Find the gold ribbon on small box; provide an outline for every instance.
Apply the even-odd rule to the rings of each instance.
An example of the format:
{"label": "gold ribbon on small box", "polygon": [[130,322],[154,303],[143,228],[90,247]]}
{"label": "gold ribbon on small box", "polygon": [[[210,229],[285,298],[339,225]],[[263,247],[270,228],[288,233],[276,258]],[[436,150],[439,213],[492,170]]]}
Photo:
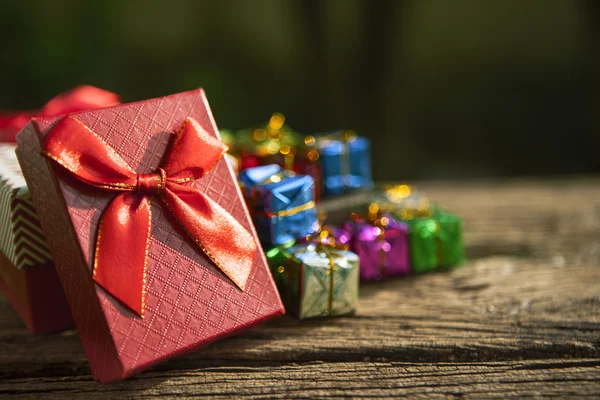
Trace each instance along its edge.
{"label": "gold ribbon on small box", "polygon": [[[319,253],[323,253],[327,256],[329,263],[329,268],[327,272],[329,276],[329,281],[330,285],[329,290],[329,294],[328,313],[331,315],[333,309],[334,293],[334,272],[338,269],[335,265],[335,257],[343,257],[342,253],[338,252],[338,250],[348,250],[348,246],[343,244],[337,243],[335,237],[331,234],[331,230],[326,227],[318,234],[317,240],[311,240],[315,246],[314,251]],[[311,237],[306,239],[312,239]]]}

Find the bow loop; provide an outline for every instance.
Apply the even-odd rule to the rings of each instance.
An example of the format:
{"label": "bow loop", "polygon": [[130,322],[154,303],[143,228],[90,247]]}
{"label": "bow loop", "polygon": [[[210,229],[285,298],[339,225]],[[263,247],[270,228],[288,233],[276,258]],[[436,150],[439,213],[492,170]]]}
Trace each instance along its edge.
{"label": "bow loop", "polygon": [[58,122],[46,140],[44,146],[44,153],[72,173],[79,179],[90,185],[100,188],[111,190],[132,191],[136,186],[136,173],[121,157],[115,150],[110,147],[84,124],[71,116],[67,116]]}
{"label": "bow loop", "polygon": [[180,183],[197,179],[207,174],[228,149],[224,143],[208,134],[204,128],[195,120],[188,117],[185,120],[180,130],[176,132],[174,142],[170,151],[167,155],[164,165],[165,170],[169,176],[169,181]]}
{"label": "bow loop", "polygon": [[147,265],[151,231],[152,211],[150,204],[151,198],[157,198],[165,211],[171,214],[206,256],[241,289],[245,289],[258,247],[253,236],[230,214],[202,192],[184,183],[201,177],[209,172],[226,150],[226,146],[207,132],[192,118],[186,119],[165,159],[165,164],[153,173],[138,174],[107,144],[88,127],[75,118],[67,116],[58,123],[48,135],[44,147],[44,153],[70,172],[81,181],[93,187],[122,193],[116,196],[104,211],[99,222],[94,259],[93,276],[96,282],[125,305],[143,317],[144,311]]}

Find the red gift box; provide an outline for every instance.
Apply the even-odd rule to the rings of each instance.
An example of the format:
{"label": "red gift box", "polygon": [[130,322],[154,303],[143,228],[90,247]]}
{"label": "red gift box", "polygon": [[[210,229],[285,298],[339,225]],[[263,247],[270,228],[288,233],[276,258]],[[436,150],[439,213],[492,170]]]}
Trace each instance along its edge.
{"label": "red gift box", "polygon": [[4,254],[0,253],[0,289],[31,332],[35,334],[45,334],[60,331],[74,327],[74,323],[70,313],[69,308],[53,263],[51,261],[18,269]]}
{"label": "red gift box", "polygon": [[[36,118],[17,135],[19,161],[36,205],[47,240],[75,320],[94,377],[102,383],[126,378],[168,358],[195,350],[223,337],[244,331],[272,317],[283,314],[284,310],[234,175],[222,153],[224,149],[203,91],[199,89],[166,97],[74,114],[60,118]],[[137,275],[139,260],[143,260],[144,276]],[[188,211],[193,218],[184,218]],[[147,231],[140,222],[146,221]]]}

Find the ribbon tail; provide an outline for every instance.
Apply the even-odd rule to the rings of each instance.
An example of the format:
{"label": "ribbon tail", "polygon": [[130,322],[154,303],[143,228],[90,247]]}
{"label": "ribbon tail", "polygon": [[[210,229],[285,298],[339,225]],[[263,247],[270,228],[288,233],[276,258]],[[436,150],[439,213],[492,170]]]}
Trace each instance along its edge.
{"label": "ribbon tail", "polygon": [[151,207],[150,200],[145,196],[127,192],[115,197],[102,214],[97,236],[94,262],[93,279],[109,293],[123,304],[142,317],[144,316],[144,305],[146,290],[146,280],[148,251],[151,229]]}
{"label": "ribbon tail", "polygon": [[230,214],[215,202],[195,189],[190,187],[168,182],[164,191],[161,192],[161,198],[166,207],[195,242],[220,270],[236,284],[240,289],[244,291],[252,269],[256,252],[258,247],[253,236]]}

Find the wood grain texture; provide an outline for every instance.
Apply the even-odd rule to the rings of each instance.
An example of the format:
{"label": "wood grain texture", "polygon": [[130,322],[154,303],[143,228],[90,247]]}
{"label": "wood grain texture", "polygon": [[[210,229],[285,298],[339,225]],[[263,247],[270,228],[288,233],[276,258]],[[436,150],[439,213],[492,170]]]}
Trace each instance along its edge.
{"label": "wood grain texture", "polygon": [[6,301],[0,298],[0,398],[15,396],[26,398],[121,398],[167,396],[190,396],[281,398],[365,397],[397,396],[449,398],[539,396],[600,398],[600,180],[580,180],[562,180],[459,183],[431,183],[420,185],[429,197],[464,217],[468,262],[462,267],[449,271],[362,285],[359,311],[355,317],[302,321],[284,316],[255,331],[216,343],[205,350],[164,363],[126,382],[103,386],[93,381],[76,331],[42,337],[30,336]]}

